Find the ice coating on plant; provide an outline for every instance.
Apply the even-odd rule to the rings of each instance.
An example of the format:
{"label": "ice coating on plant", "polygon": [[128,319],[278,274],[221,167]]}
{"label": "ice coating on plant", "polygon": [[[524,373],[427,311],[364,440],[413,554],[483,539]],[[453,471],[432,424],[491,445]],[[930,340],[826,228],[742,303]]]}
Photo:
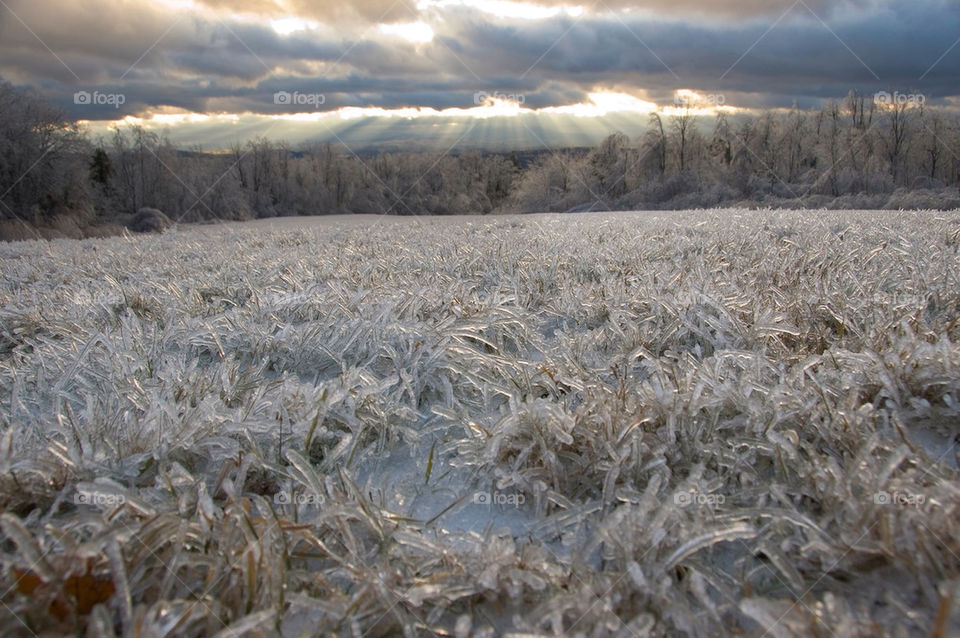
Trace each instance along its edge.
{"label": "ice coating on plant", "polygon": [[12,635],[72,630],[150,635],[570,635],[913,635],[960,632],[953,612],[960,548],[956,440],[960,415],[960,326],[956,213],[758,212],[719,210],[669,214],[609,214],[496,218],[307,220],[281,231],[258,225],[186,228],[158,236],[0,245],[0,523],[3,590],[0,625]]}

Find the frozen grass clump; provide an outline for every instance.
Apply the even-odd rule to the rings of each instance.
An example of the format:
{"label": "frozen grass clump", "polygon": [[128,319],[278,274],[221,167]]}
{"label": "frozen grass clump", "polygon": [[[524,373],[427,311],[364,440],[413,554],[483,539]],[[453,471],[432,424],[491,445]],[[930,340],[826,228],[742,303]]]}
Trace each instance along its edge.
{"label": "frozen grass clump", "polygon": [[298,229],[265,230],[254,225],[181,228],[156,236],[0,245],[0,625],[5,635],[495,636],[509,634],[590,636],[813,635],[951,635],[960,633],[960,489],[957,448],[960,424],[960,289],[957,285],[960,215],[954,213],[713,211],[667,214],[603,214],[506,218],[304,220]]}

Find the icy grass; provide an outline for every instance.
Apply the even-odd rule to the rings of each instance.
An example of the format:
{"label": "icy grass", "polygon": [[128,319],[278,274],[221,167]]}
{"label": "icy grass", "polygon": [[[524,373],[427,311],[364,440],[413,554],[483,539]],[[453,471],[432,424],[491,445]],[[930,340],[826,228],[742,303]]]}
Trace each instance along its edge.
{"label": "icy grass", "polygon": [[954,448],[960,428],[960,215],[953,213],[720,212],[445,219],[344,219],[185,230],[154,237],[3,245],[0,297],[0,560],[0,627],[5,635],[265,636],[493,636],[513,632],[594,636],[756,635],[765,636],[946,635],[960,630],[954,603],[960,577],[960,485]]}

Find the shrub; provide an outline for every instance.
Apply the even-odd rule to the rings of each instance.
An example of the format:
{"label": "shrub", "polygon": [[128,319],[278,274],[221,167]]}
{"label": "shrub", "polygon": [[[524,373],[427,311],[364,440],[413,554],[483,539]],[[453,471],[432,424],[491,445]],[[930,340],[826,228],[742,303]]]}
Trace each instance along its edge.
{"label": "shrub", "polygon": [[145,233],[157,233],[162,232],[173,225],[172,221],[159,209],[145,207],[140,209],[128,224],[128,228],[134,232]]}

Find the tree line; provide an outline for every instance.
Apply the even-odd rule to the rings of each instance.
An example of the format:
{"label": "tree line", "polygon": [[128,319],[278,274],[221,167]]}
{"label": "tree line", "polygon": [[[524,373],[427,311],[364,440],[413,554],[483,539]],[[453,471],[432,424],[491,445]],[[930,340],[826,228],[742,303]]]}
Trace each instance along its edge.
{"label": "tree line", "polygon": [[950,110],[927,107],[921,102],[877,103],[873,98],[851,93],[844,100],[830,101],[818,110],[788,109],[743,116],[718,113],[706,127],[694,106],[679,107],[670,114],[651,113],[646,133],[635,142],[620,134],[613,135],[581,158],[562,153],[546,157],[519,177],[507,207],[515,212],[589,210],[671,209],[737,205],[754,207],[895,209],[904,208],[960,208],[960,118]]}
{"label": "tree line", "polygon": [[37,94],[0,81],[0,237],[23,236],[22,224],[49,231],[45,236],[77,236],[114,232],[143,207],[158,208],[175,220],[190,222],[336,213],[368,213],[405,215],[691,208],[723,206],[874,208],[960,208],[960,119],[954,112],[911,102],[882,103],[855,93],[815,110],[774,110],[750,115],[721,113],[707,118],[690,102],[667,113],[651,113],[645,133],[635,140],[616,132],[595,148],[525,153],[385,153],[361,156],[324,142],[296,147],[259,137],[217,154],[176,146],[162,133],[137,126],[124,127],[96,140]]}

